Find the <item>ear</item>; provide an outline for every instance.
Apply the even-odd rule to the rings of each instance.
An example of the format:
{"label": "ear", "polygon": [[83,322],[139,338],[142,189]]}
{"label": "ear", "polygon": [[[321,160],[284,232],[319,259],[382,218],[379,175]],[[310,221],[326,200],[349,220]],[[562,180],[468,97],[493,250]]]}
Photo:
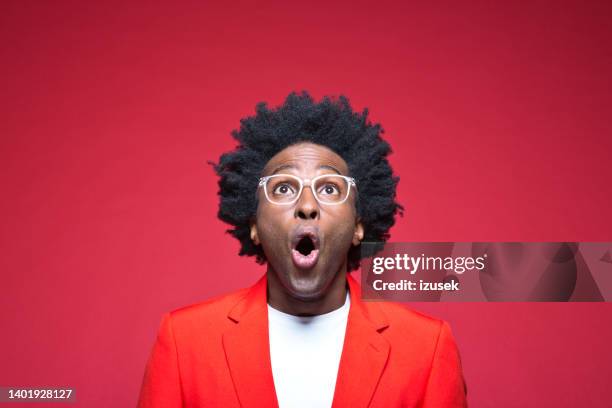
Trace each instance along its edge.
{"label": "ear", "polygon": [[253,219],[250,223],[250,237],[252,241],[253,241],[255,245],[259,245],[260,243],[258,235],[257,226],[254,220]]}
{"label": "ear", "polygon": [[364,230],[363,225],[360,219],[358,217],[356,224],[354,233],[352,243],[354,246],[358,246],[361,242],[363,239],[364,234]]}

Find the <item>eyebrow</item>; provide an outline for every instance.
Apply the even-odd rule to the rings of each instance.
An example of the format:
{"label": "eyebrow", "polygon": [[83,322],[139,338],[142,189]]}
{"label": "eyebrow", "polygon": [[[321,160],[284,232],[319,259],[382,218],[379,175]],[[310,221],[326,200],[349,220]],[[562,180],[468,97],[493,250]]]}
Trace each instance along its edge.
{"label": "eyebrow", "polygon": [[[295,165],[289,164],[285,164],[277,167],[274,170],[271,174],[276,174],[278,171],[286,169],[295,169],[296,167]],[[319,169],[326,169],[331,170],[335,172],[340,175],[342,175],[342,174],[339,170],[332,166],[328,165],[322,165],[317,168]]]}

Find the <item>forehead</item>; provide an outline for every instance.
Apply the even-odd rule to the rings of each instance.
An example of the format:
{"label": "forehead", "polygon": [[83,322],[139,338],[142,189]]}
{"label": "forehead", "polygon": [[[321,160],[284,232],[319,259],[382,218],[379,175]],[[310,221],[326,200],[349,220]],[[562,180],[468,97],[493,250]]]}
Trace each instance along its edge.
{"label": "forehead", "polygon": [[340,156],[330,149],[324,146],[308,142],[304,142],[290,146],[284,149],[271,158],[264,168],[263,174],[268,175],[274,172],[279,167],[292,166],[299,170],[308,170],[317,169],[321,167],[327,168],[331,167],[337,170],[344,175],[348,175],[348,165]]}

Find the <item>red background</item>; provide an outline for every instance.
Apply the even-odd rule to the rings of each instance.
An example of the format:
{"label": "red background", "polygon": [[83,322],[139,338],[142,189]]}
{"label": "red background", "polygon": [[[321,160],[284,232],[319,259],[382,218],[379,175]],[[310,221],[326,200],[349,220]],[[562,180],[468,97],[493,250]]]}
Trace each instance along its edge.
{"label": "red background", "polygon": [[[264,3],[203,2],[162,4],[66,2],[3,2],[0,9],[2,118],[0,122],[2,172],[0,284],[0,385],[37,386],[69,385],[77,389],[78,407],[135,406],[147,356],[163,312],[251,284],[265,271],[250,259],[237,257],[238,246],[217,218],[216,178],[207,162],[235,146],[229,134],[261,99],[277,106],[291,90],[308,90],[316,97],[346,93],[356,109],[370,108],[372,120],[382,123],[394,151],[390,161],[401,178],[398,195],[407,212],[392,230],[392,241],[565,240],[612,241],[611,114],[611,7],[609,2],[493,2],[412,4],[380,2]],[[462,354],[472,407],[607,406],[612,366],[612,304],[417,304],[417,308],[450,321]]]}

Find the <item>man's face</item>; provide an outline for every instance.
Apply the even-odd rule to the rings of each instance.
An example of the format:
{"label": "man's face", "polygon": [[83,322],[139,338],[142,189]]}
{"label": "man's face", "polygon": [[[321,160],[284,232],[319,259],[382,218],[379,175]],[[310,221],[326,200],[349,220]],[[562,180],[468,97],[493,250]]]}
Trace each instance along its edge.
{"label": "man's face", "polygon": [[[256,244],[261,244],[269,264],[269,272],[276,274],[276,279],[290,296],[306,301],[320,299],[325,295],[336,274],[346,270],[347,254],[352,244],[357,246],[363,237],[363,227],[357,218],[355,205],[356,191],[352,186],[346,202],[337,205],[321,204],[316,200],[310,187],[304,186],[300,197],[295,203],[288,205],[278,205],[268,201],[262,188],[258,189],[258,207],[255,221],[251,228],[251,237]],[[274,156],[264,168],[263,176],[278,174],[287,174],[310,180],[317,176],[333,174],[348,175],[348,166],[342,158],[331,150],[323,146],[310,143],[300,143],[286,148]],[[281,187],[279,191],[284,194],[286,188]]]}

